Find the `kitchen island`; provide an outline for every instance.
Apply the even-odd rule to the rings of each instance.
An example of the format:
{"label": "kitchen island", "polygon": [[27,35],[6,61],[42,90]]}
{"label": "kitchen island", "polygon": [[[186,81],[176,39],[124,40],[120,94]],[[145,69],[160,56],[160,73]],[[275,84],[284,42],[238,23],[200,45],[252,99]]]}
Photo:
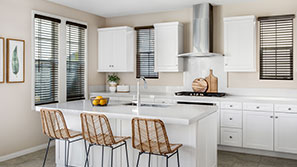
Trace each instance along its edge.
{"label": "kitchen island", "polygon": [[[131,106],[129,102],[120,101],[114,102],[112,100],[108,106],[100,107],[93,107],[89,100],[82,100],[80,101],[76,101],[56,104],[52,104],[40,106],[36,106],[36,111],[40,111],[41,108],[53,109],[57,109],[62,111],[65,117],[69,129],[81,131],[80,113],[84,112],[104,114],[109,118],[114,135],[127,136],[131,136],[132,131],[131,122],[132,118],[135,117],[161,119],[165,124],[169,139],[171,143],[180,143],[184,145],[180,150],[180,158],[181,166],[190,167],[217,167],[217,106],[211,106],[190,105],[174,104],[163,104],[143,106],[140,108],[139,112],[134,112],[135,106]],[[78,167],[83,166],[85,159],[85,148],[82,140],[81,141],[71,145],[70,150],[69,165]],[[57,166],[64,166],[64,141],[56,140],[56,162]],[[96,167],[101,165],[101,147],[93,147],[90,154],[90,166]],[[126,166],[125,159],[124,149],[114,151],[114,167]],[[135,166],[138,153],[138,151],[133,149],[131,144],[131,140],[128,140],[128,146],[130,166]],[[158,167],[165,166],[165,158],[161,157],[153,156],[151,166]],[[104,166],[110,166],[110,150],[106,149],[105,150]],[[148,158],[147,156],[143,155],[140,161],[140,166],[147,166]],[[169,159],[169,166],[176,166],[176,160],[174,157]]]}

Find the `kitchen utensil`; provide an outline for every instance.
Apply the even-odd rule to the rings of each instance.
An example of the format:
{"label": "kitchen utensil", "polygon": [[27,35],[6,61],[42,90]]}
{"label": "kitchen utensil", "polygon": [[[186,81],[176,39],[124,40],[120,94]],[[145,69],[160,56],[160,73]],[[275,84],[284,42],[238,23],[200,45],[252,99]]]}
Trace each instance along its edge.
{"label": "kitchen utensil", "polygon": [[194,92],[206,92],[208,87],[208,84],[206,80],[202,78],[198,78],[194,80],[192,84],[192,88]]}
{"label": "kitchen utensil", "polygon": [[218,91],[218,79],[217,77],[213,75],[213,71],[211,68],[210,71],[209,76],[205,78],[206,82],[207,80],[208,86],[207,92],[210,93],[217,93]]}

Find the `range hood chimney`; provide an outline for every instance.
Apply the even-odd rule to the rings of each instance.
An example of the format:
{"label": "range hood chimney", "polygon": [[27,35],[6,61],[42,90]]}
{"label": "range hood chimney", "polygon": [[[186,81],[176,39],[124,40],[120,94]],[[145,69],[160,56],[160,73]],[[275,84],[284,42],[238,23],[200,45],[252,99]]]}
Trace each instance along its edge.
{"label": "range hood chimney", "polygon": [[193,49],[191,53],[187,53],[179,54],[179,57],[203,57],[218,56],[216,55],[222,56],[222,54],[214,53],[212,53],[213,49],[213,8],[211,4],[207,3],[201,3],[203,4],[198,4],[193,6],[193,35],[192,33],[193,41]]}

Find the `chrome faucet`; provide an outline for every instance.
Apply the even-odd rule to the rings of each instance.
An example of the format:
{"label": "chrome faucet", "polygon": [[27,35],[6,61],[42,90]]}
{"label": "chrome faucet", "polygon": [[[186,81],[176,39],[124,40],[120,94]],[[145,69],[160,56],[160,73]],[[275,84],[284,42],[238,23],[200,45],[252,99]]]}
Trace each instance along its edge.
{"label": "chrome faucet", "polygon": [[141,105],[140,88],[140,81],[143,80],[144,82],[144,88],[147,88],[147,83],[145,77],[140,77],[137,81],[137,106],[136,111],[139,111],[139,109]]}

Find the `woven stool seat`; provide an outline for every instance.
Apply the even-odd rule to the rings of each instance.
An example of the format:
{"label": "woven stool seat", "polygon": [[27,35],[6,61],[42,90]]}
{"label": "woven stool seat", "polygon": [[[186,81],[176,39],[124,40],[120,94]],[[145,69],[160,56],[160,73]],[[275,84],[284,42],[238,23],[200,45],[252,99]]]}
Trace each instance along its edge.
{"label": "woven stool seat", "polygon": [[[161,152],[163,153],[161,154],[169,154],[174,152],[179,149],[182,145],[183,144],[169,144],[170,146],[170,152],[167,151],[167,147],[166,143],[159,143]],[[143,148],[143,151],[148,152],[150,152],[149,146],[149,142],[147,141],[143,142],[142,141],[142,146],[141,145],[141,144],[135,146],[136,149],[141,150],[141,148]],[[152,143],[150,144],[154,146],[151,146],[151,153],[158,154],[159,154],[159,150],[157,145],[159,145],[155,142],[151,142]]]}

